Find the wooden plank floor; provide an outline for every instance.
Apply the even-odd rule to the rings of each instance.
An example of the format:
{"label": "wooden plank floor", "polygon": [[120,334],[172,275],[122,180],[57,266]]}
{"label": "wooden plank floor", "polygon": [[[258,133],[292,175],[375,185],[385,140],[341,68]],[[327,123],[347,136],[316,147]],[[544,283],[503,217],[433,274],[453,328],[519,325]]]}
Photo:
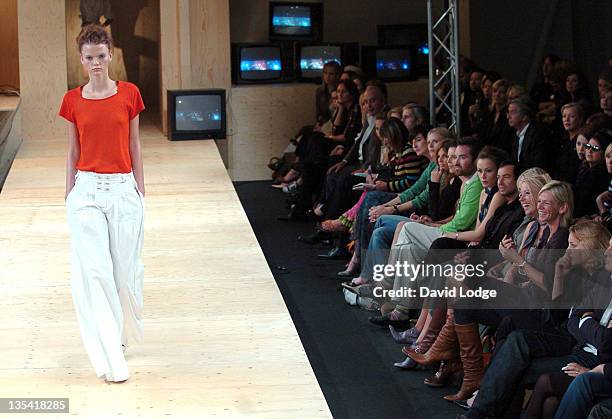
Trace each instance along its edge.
{"label": "wooden plank floor", "polygon": [[132,378],[123,384],[108,384],[96,377],[83,348],[71,300],[69,281],[69,238],[63,198],[66,140],[24,141],[0,196],[0,247],[2,303],[0,307],[0,397],[69,397],[71,414],[86,417],[227,417],[250,416],[266,418],[285,417],[332,417],[287,310],[216,149],[213,141],[169,142],[154,127],[141,128],[147,190],[144,257],[145,271],[145,342],[131,345],[126,355]]}

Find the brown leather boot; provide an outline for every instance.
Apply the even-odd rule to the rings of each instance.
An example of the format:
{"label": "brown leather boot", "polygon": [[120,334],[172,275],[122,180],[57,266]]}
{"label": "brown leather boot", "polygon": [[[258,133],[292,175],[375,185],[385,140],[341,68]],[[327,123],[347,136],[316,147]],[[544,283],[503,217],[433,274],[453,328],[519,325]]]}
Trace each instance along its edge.
{"label": "brown leather boot", "polygon": [[424,384],[431,387],[443,387],[449,384],[453,378],[454,374],[461,371],[462,367],[461,362],[459,358],[448,360],[443,360],[440,364],[438,371],[432,376],[425,378]]}
{"label": "brown leather boot", "polygon": [[464,375],[463,381],[460,390],[456,394],[444,396],[444,399],[448,401],[465,400],[472,396],[479,387],[484,374],[483,358],[482,353],[482,345],[476,323],[462,325],[455,325],[455,329],[459,343],[461,360],[463,365]]}
{"label": "brown leather boot", "polygon": [[407,355],[409,350],[419,354],[423,354],[427,352],[435,342],[438,335],[439,329],[435,329],[430,326],[426,334],[421,341],[412,346],[405,346],[402,348],[402,352]]}
{"label": "brown leather boot", "polygon": [[410,348],[406,350],[405,354],[410,357],[419,364],[428,365],[443,360],[449,360],[457,357],[457,336],[455,332],[454,315],[450,312],[447,316],[446,321],[433,345],[431,347],[426,353],[420,353]]}

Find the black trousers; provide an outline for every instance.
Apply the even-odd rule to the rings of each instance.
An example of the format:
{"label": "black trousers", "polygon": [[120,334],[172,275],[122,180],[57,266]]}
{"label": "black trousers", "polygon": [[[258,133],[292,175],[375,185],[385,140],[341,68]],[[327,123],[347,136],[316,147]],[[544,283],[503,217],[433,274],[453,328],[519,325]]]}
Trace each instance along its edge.
{"label": "black trousers", "polygon": [[515,330],[505,340],[498,349],[487,370],[472,408],[478,415],[497,417],[518,417],[521,407],[525,389],[534,385],[541,374],[560,371],[562,367],[571,362],[576,362],[588,368],[596,366],[599,362],[598,357],[579,348],[573,348],[575,341],[572,336],[566,333],[549,333],[530,330]]}

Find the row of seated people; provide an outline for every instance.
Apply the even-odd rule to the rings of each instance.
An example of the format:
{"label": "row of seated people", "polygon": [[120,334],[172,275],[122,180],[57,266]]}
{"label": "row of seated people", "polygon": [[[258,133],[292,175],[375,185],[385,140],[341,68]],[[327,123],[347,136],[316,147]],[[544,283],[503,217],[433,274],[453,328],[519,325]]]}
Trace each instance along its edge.
{"label": "row of seated people", "polygon": [[[514,134],[503,141],[495,133],[489,138],[476,130],[475,137],[455,141],[445,128],[425,128],[425,108],[413,103],[389,110],[383,83],[368,82],[359,104],[355,99],[359,92],[349,78],[338,84],[332,108],[332,131],[325,135],[316,129],[298,145],[303,183],[308,186],[304,209],[317,202],[315,211],[325,219],[314,236],[302,238],[309,242],[317,241],[323,231],[350,232],[356,244],[352,260],[339,276],[361,275],[344,285],[350,291],[379,300],[382,315],[373,317],[371,322],[389,327],[393,339],[410,344],[403,349],[408,358],[397,366],[404,368],[441,361],[439,371],[425,383],[433,386],[445,385],[457,370],[463,370],[464,378],[459,392],[447,398],[451,400],[466,399],[488,379],[487,392],[481,391],[468,415],[472,417],[494,416],[516,404],[522,389],[540,377],[527,411],[535,417],[553,412],[570,382],[541,372],[558,372],[550,365],[564,363],[563,378],[577,376],[588,368],[595,367],[592,375],[612,369],[592,362],[609,361],[609,340],[593,338],[604,334],[609,291],[609,274],[603,274],[603,252],[610,235],[599,222],[609,216],[611,193],[608,189],[612,167],[612,149],[607,112],[594,115],[587,122],[582,104],[571,102],[561,108],[564,136],[556,140],[537,119],[532,100],[522,95],[508,100],[508,83],[501,79],[492,83],[495,93],[494,120],[504,117]],[[405,277],[389,275],[376,279],[377,268],[405,262],[412,266],[422,261],[436,264],[448,259],[462,264],[469,258],[506,261],[489,270],[487,280],[464,283],[498,291],[504,302],[517,301],[521,304],[477,309],[460,301],[422,300],[416,325],[401,332],[415,308],[415,301],[398,292],[392,298],[378,298],[382,291],[410,289]],[[547,301],[581,301],[575,294],[563,291],[564,277],[576,270],[604,287],[591,287],[597,294],[584,293],[584,298],[598,297],[599,304],[586,304],[590,311],[575,309],[569,319],[559,310],[548,309]],[[478,324],[496,327],[495,357],[512,377],[489,372],[502,369],[498,366],[485,372]],[[599,251],[599,263],[544,250],[563,249],[569,247]],[[593,358],[584,358],[581,346],[574,355],[570,347],[577,340]],[[560,412],[577,408],[576,396],[570,404],[564,397]],[[533,373],[533,359],[549,366]],[[571,382],[571,388],[588,385],[586,378]],[[487,249],[497,254],[474,255],[474,249]],[[346,133],[353,122],[354,141],[347,141]],[[581,217],[591,218],[572,225],[572,219]],[[345,123],[336,117],[344,107]],[[438,286],[454,278],[437,279]],[[505,344],[522,339],[521,346]],[[590,405],[583,400],[582,409]]]}

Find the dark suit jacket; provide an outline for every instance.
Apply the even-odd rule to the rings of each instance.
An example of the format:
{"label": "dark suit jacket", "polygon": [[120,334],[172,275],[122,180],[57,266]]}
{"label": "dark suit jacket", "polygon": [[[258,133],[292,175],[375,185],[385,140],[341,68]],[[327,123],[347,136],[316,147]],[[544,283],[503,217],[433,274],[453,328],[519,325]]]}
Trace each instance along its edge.
{"label": "dark suit jacket", "polygon": [[[597,275],[602,277],[593,286],[590,292],[578,308],[573,309],[569,320],[567,326],[568,331],[577,339],[579,345],[583,347],[586,342],[592,345],[598,350],[598,355],[602,361],[607,362],[612,361],[612,328],[608,328],[604,326],[600,325],[600,321],[612,297],[612,291],[610,273],[602,269]],[[581,328],[579,325],[582,315],[587,312],[593,312],[592,318],[585,321]]]}
{"label": "dark suit jacket", "polygon": [[520,169],[521,172],[533,167],[539,167],[550,172],[551,161],[551,157],[556,154],[555,148],[550,139],[550,134],[547,129],[543,126],[532,121],[528,127],[524,137],[520,157],[518,154],[518,145],[519,147],[518,135],[515,136],[512,148],[512,159],[519,161]]}
{"label": "dark suit jacket", "polygon": [[354,143],[344,158],[347,162],[347,166],[353,166],[361,169],[365,169],[370,165],[374,166],[378,164],[380,159],[380,142],[376,137],[375,129],[371,130],[369,137],[364,139],[365,142],[363,146],[363,161],[359,161],[359,149],[361,141],[361,137],[366,131],[368,127],[368,122],[366,121],[359,136],[356,139]]}

